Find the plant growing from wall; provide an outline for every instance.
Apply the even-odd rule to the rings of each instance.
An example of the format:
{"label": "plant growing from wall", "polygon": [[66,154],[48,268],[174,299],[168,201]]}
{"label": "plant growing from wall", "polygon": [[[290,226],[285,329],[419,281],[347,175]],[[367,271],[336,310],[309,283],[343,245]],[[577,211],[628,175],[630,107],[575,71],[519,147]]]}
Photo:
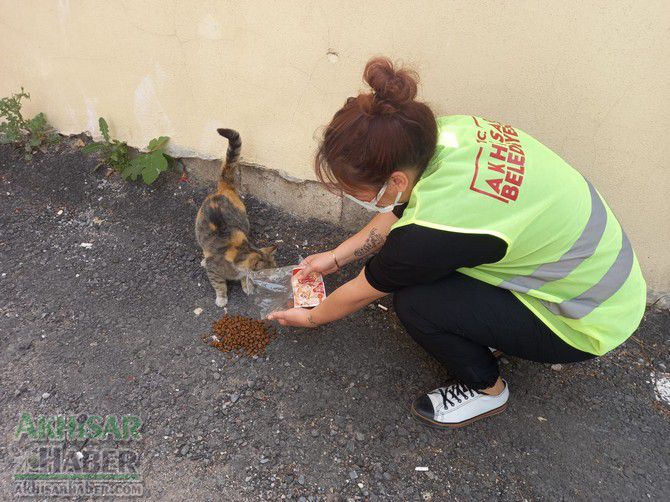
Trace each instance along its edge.
{"label": "plant growing from wall", "polygon": [[20,93],[0,99],[0,144],[16,143],[25,153],[26,160],[31,160],[36,150],[45,151],[48,145],[58,143],[60,138],[54,129],[48,123],[44,113],[39,113],[30,119],[25,119],[21,113],[22,99],[30,99],[30,95],[22,87]]}
{"label": "plant growing from wall", "polygon": [[82,152],[89,154],[96,152],[100,153],[101,161],[95,168],[105,165],[117,172],[125,179],[130,179],[134,181],[139,177],[148,185],[154,182],[162,172],[167,170],[177,162],[174,158],[165,153],[165,148],[169,139],[166,135],[150,140],[146,152],[141,152],[132,157],[127,143],[111,138],[108,125],[104,117],[99,117],[99,125],[103,140],[91,143],[82,148]]}

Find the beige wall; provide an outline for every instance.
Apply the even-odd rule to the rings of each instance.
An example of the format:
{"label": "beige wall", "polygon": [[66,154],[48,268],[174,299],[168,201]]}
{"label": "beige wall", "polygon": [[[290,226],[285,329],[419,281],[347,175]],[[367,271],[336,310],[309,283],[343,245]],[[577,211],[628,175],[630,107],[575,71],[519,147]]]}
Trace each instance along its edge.
{"label": "beige wall", "polygon": [[221,156],[225,145],[213,129],[225,125],[241,130],[246,159],[303,178],[312,178],[310,162],[318,130],[347,97],[362,88],[361,73],[367,57],[379,53],[413,63],[423,78],[422,95],[439,114],[463,113],[479,114],[509,122],[539,138],[587,175],[606,197],[630,234],[650,285],[658,291],[670,290],[670,217],[666,126],[670,111],[670,3],[666,0],[624,1],[352,1],[348,0],[286,1],[94,1],[0,0],[0,95],[6,95],[23,85],[34,95],[28,111],[45,111],[53,124],[65,134],[96,130],[97,116],[106,116],[115,135],[141,147],[153,136],[169,134],[174,153],[212,158]]}

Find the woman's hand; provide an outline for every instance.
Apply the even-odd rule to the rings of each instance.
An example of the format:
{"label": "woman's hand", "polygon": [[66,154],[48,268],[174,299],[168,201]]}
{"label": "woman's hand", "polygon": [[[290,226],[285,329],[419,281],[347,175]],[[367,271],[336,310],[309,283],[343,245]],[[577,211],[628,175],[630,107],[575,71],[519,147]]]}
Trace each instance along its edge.
{"label": "woman's hand", "polygon": [[360,309],[371,302],[383,297],[389,294],[374,289],[367,281],[363,270],[358,276],[335,290],[319,305],[310,310],[299,308],[295,308],[270,314],[267,319],[277,321],[284,326],[308,327],[312,328],[332,322]]}
{"label": "woman's hand", "polygon": [[318,272],[324,275],[327,275],[338,270],[338,269],[333,252],[329,251],[308,256],[298,265],[304,268],[297,274],[297,278],[300,279],[304,277],[311,272]]}
{"label": "woman's hand", "polygon": [[268,317],[269,320],[276,320],[283,326],[314,328],[318,326],[310,320],[310,310],[302,308],[293,308],[288,310],[275,312],[271,313]]}

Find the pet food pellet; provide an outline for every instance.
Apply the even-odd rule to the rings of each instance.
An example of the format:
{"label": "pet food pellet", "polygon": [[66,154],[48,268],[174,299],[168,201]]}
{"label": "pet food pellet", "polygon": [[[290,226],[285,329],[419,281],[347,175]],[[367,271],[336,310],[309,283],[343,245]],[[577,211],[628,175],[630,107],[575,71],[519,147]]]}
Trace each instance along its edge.
{"label": "pet food pellet", "polygon": [[225,353],[233,352],[239,355],[246,355],[250,357],[257,356],[263,354],[267,346],[276,335],[276,331],[269,329],[267,325],[263,322],[240,316],[234,316],[227,315],[212,324],[213,335],[204,335],[203,339],[207,344],[216,348]]}

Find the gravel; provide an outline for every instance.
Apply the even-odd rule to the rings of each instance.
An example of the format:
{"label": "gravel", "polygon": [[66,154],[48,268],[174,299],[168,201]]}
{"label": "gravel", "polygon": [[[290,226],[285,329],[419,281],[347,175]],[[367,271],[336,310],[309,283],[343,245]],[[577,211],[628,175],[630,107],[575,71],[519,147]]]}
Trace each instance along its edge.
{"label": "gravel", "polygon": [[[560,370],[506,356],[502,369],[512,392],[507,412],[456,431],[436,431],[412,421],[408,407],[416,396],[448,381],[449,374],[415,345],[396,320],[389,297],[378,302],[390,310],[373,307],[316,330],[281,329],[264,356],[253,358],[225,355],[200,340],[224,313],[214,305],[214,294],[203,272],[192,229],[195,213],[209,186],[178,182],[179,172],[171,173],[151,188],[94,172],[95,160],[73,149],[68,138],[59,147],[27,164],[8,146],[0,146],[0,435],[0,499],[10,499],[10,479],[18,467],[12,452],[23,447],[12,439],[22,410],[36,414],[137,414],[143,419],[142,440],[137,443],[147,500],[348,500],[534,500],[543,499],[662,500],[670,498],[669,454],[670,409],[654,395],[653,375],[670,369],[670,313],[650,310],[634,338],[608,356],[581,364],[564,364]],[[278,264],[297,263],[298,257],[330,248],[344,235],[340,229],[285,213],[247,197],[254,241],[261,247],[279,241]],[[238,284],[229,285],[229,314],[257,316]],[[361,265],[351,265],[325,281],[329,291],[358,273]],[[429,472],[415,472],[415,466],[429,466]]]}

